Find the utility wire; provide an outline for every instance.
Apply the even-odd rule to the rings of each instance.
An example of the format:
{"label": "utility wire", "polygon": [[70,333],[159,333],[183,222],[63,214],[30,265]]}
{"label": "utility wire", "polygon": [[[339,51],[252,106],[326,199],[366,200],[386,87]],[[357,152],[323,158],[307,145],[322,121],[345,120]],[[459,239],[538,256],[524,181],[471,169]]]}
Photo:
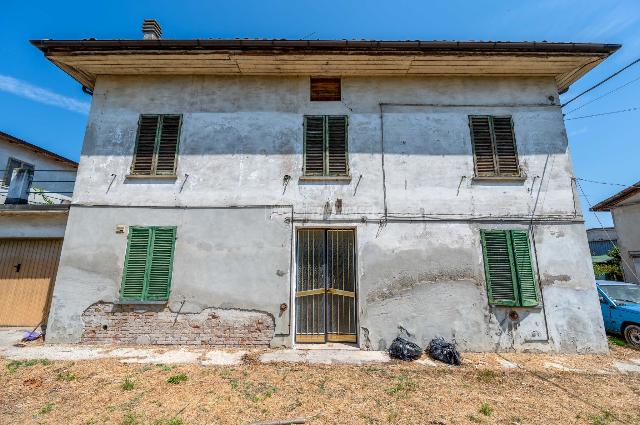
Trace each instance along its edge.
{"label": "utility wire", "polygon": [[612,94],[621,89],[632,84],[637,81],[640,80],[640,76],[630,81],[607,92],[602,95],[595,98],[569,111],[564,114],[565,116],[570,114],[578,110],[583,108],[588,105],[593,103],[600,99],[601,99],[611,94]]}
{"label": "utility wire", "polygon": [[590,180],[576,177],[575,179],[578,180],[586,182],[599,184],[616,186],[620,186],[625,187],[629,186],[629,185],[617,183],[605,182]]}
{"label": "utility wire", "polygon": [[640,110],[640,107],[632,107],[634,108],[630,108],[622,110],[613,111],[595,114],[581,116],[570,118],[566,118],[565,121],[581,119],[596,117],[615,114]]}
{"label": "utility wire", "polygon": [[584,95],[595,89],[621,73],[627,69],[640,62],[640,57],[632,62],[621,69],[582,92],[566,102],[561,105],[561,108],[569,104]]}

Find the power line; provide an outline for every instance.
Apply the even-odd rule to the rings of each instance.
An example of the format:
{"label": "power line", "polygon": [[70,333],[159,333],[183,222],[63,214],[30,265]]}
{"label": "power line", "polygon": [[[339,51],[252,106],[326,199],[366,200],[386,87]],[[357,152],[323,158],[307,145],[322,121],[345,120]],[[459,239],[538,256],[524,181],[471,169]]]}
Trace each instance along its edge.
{"label": "power line", "polygon": [[596,181],[580,178],[576,177],[575,179],[578,180],[591,183],[594,183],[606,185],[619,186],[626,187],[630,185],[625,185],[625,184],[606,182]]}
{"label": "power line", "polygon": [[633,111],[640,110],[640,107],[634,107],[632,108],[622,110],[614,111],[613,111],[602,113],[587,115],[577,117],[569,118],[565,118],[565,121],[572,120],[582,119],[587,118],[596,117],[600,116],[616,114],[625,112],[629,112]]}
{"label": "power line", "polygon": [[604,94],[589,101],[569,111],[564,114],[565,116],[570,114],[588,105],[593,103],[598,100],[607,96],[633,83],[639,80],[640,80],[640,76],[622,85],[617,87],[610,91],[605,93]]}
{"label": "power line", "polygon": [[561,105],[561,108],[565,106],[598,87],[621,73],[627,69],[640,62],[640,57],[626,66],[597,83],[574,97],[568,101]]}

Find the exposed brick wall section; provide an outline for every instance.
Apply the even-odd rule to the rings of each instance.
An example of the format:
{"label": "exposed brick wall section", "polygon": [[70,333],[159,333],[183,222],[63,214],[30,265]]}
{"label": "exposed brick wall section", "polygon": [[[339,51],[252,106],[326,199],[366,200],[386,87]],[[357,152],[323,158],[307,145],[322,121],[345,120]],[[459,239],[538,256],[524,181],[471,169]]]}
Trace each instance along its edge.
{"label": "exposed brick wall section", "polygon": [[99,344],[105,343],[176,345],[202,345],[245,346],[268,345],[274,334],[274,321],[271,315],[264,313],[231,309],[208,308],[198,313],[180,313],[172,312],[165,306],[143,305],[122,305],[107,303],[99,303],[91,306],[82,315],[84,326],[81,342]]}

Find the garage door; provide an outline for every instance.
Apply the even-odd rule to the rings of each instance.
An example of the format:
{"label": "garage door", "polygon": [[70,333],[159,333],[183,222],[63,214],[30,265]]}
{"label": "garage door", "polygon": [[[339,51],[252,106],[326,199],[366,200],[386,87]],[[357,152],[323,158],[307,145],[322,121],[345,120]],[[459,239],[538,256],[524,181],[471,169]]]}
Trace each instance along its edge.
{"label": "garage door", "polygon": [[0,239],[0,326],[36,326],[44,319],[47,312],[59,260],[62,243],[62,239]]}

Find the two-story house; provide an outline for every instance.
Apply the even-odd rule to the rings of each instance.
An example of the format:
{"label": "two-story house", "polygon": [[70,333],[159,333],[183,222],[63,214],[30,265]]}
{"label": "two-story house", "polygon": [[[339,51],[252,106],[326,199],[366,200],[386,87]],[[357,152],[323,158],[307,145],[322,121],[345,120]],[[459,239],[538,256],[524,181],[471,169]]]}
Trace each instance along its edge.
{"label": "two-story house", "polygon": [[273,40],[162,40],[155,22],[146,22],[144,40],[33,40],[46,57],[94,94],[46,337],[53,342],[115,342],[149,344],[291,345],[330,342],[354,343],[363,349],[385,349],[397,335],[406,335],[424,345],[436,335],[455,340],[464,351],[527,350],[606,353],[607,347],[558,94],[616,50],[618,45],[559,43]]}

